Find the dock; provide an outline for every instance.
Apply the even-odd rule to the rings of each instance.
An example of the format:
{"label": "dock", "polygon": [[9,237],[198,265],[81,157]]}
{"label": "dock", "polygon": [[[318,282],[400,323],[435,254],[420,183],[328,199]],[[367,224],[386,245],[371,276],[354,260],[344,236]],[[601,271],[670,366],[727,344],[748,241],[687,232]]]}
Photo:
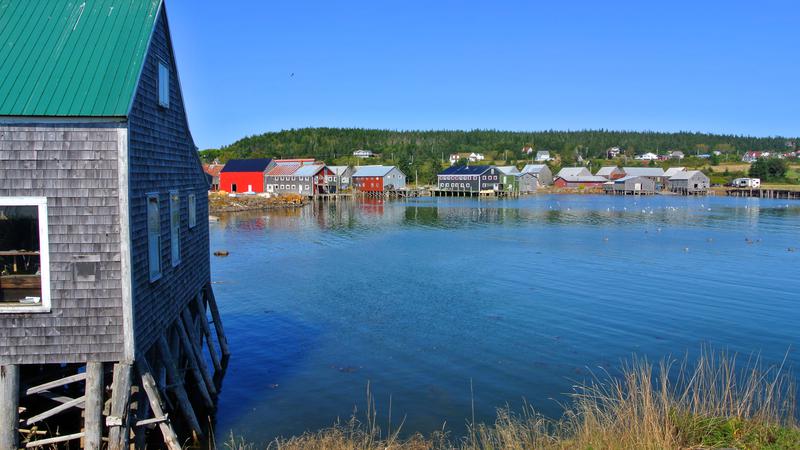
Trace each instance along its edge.
{"label": "dock", "polygon": [[755,198],[778,199],[800,200],[800,190],[782,189],[758,188],[731,188],[726,190],[726,195],[730,197],[748,197]]}

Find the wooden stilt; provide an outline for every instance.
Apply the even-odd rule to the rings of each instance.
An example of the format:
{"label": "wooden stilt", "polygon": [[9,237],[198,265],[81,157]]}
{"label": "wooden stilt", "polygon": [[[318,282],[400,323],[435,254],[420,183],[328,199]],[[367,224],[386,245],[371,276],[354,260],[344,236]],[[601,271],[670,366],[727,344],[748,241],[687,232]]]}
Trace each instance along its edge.
{"label": "wooden stilt", "polygon": [[201,328],[206,340],[212,362],[216,371],[222,370],[220,359],[215,348],[211,333],[210,327],[206,315],[205,306],[200,295],[199,294],[195,297],[198,310],[198,316],[200,319]]}
{"label": "wooden stilt", "polygon": [[[165,413],[162,406],[162,400],[157,387],[155,380],[147,363],[142,356],[135,362],[142,380],[142,386],[146,394],[151,409],[156,417],[164,417]],[[169,450],[182,450],[178,439],[169,421],[165,421],[158,424],[163,436],[165,442]]]}
{"label": "wooden stilt", "polygon": [[176,362],[171,352],[166,338],[162,335],[159,339],[158,344],[162,359],[166,369],[169,388],[174,394],[178,402],[178,406],[188,424],[198,437],[202,437],[204,434],[195,414],[194,410],[184,386],[184,381],[177,367]]}
{"label": "wooden stilt", "polygon": [[216,395],[216,390],[213,381],[209,378],[210,384],[206,381],[201,372],[198,363],[196,354],[186,331],[183,325],[182,319],[179,318],[176,322],[176,327],[178,331],[178,335],[182,344],[190,370],[196,382],[197,388],[203,398],[206,407],[213,411],[215,405],[211,395]]}
{"label": "wooden stilt", "polygon": [[91,361],[87,363],[86,371],[87,375],[85,389],[84,434],[84,448],[88,450],[100,450],[101,446],[103,432],[103,385],[103,363]]}
{"label": "wooden stilt", "polygon": [[212,395],[216,395],[217,389],[214,380],[209,371],[202,354],[202,349],[193,343],[198,342],[188,311],[184,310],[182,316],[182,322],[178,320],[179,326],[189,340],[189,345],[195,354],[199,369],[209,391]]}
{"label": "wooden stilt", "polygon": [[122,363],[114,364],[112,387],[110,415],[107,418],[106,422],[109,428],[108,450],[126,450],[129,446],[130,423],[129,410],[129,404],[131,392],[131,365]]}
{"label": "wooden stilt", "polygon": [[[149,417],[150,411],[150,406],[146,391],[144,390],[143,383],[137,386],[138,390],[136,394],[136,414],[135,416],[137,424]],[[143,426],[136,426],[134,429],[134,449],[146,449],[146,433],[147,429]]]}
{"label": "wooden stilt", "polygon": [[230,356],[230,352],[227,340],[214,294],[210,284],[205,288],[209,308],[217,334],[218,342],[219,342],[224,361]]}
{"label": "wooden stilt", "polygon": [[17,449],[19,445],[19,434],[18,430],[19,424],[19,366],[17,365],[2,365],[0,368],[0,449]]}

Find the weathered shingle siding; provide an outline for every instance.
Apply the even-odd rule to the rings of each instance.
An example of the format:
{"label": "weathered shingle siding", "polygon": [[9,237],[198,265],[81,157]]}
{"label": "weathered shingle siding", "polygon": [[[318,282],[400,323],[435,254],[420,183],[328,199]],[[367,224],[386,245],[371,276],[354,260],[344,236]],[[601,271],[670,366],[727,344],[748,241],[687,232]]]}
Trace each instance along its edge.
{"label": "weathered shingle siding", "polygon": [[[134,333],[137,354],[146,351],[163,331],[177,318],[179,313],[199,290],[210,280],[208,233],[207,182],[186,122],[183,102],[179,87],[163,9],[156,26],[129,118],[129,154],[132,274]],[[158,191],[160,202],[162,245],[162,277],[151,284],[149,280],[146,205],[146,195]],[[180,195],[180,209],[181,263],[176,267],[171,266],[169,192],[178,188]],[[170,106],[165,109],[158,105],[158,61],[166,62],[170,68]],[[197,204],[197,226],[188,228],[188,193],[195,193]]]}
{"label": "weathered shingle siding", "polygon": [[[122,359],[123,347],[118,179],[118,128],[121,124],[22,124],[0,125],[0,196],[38,196],[47,198],[51,283],[51,312],[20,314],[0,313],[0,364],[11,363],[23,364],[77,362],[90,360],[113,361]],[[73,263],[75,256],[99,256],[98,278],[94,283],[73,281]]]}

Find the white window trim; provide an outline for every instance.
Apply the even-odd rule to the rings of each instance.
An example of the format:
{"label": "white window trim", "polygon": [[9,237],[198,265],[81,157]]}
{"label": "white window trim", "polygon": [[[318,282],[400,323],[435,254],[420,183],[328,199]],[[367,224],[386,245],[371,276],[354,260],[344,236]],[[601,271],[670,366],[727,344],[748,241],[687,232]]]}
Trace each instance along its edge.
{"label": "white window trim", "polygon": [[[169,100],[170,94],[170,85],[171,81],[170,66],[166,62],[159,60],[158,65],[158,76],[157,83],[158,99],[158,103],[161,107],[165,108],[169,108],[170,104]],[[166,69],[164,73],[166,74],[166,86],[162,86],[164,80],[162,80],[162,67]],[[164,88],[166,89],[165,98],[162,98],[162,90]]]}
{"label": "white window trim", "polygon": [[[161,242],[161,208],[160,197],[157,192],[146,193],[146,203],[147,207],[146,212],[147,223],[148,255],[148,271],[150,284],[151,283],[155,282],[162,278],[163,274],[163,260],[161,252],[161,249],[163,242]],[[152,198],[156,199],[158,205],[159,215],[159,239],[158,252],[159,266],[157,274],[153,274],[150,265],[150,256],[149,254],[150,248],[149,211],[149,203]]]}
{"label": "white window trim", "polygon": [[196,227],[197,223],[196,210],[196,196],[194,193],[190,193],[187,198],[188,204],[188,215],[189,213],[188,221],[188,225],[190,229]]}
{"label": "white window trim", "polygon": [[47,313],[51,311],[50,270],[48,225],[47,208],[47,197],[0,197],[0,206],[37,206],[39,232],[40,272],[41,290],[42,296],[40,305],[12,306],[0,306],[0,313]]}
{"label": "white window trim", "polygon": [[[178,190],[170,190],[169,193],[170,235],[170,258],[172,267],[177,267],[181,262],[182,253],[181,250],[181,216],[180,211],[181,207],[180,202],[181,204],[180,194]],[[177,236],[174,235],[173,231],[174,227],[173,220],[175,216],[175,206],[173,202],[173,197],[177,197]],[[176,248],[177,244],[177,258],[175,258]]]}

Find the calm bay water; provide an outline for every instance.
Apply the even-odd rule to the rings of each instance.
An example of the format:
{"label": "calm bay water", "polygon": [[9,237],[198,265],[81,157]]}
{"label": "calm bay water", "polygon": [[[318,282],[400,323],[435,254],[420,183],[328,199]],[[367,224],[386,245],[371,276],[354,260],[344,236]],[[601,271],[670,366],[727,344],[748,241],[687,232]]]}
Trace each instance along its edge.
{"label": "calm bay water", "polygon": [[349,203],[313,205],[300,210],[232,214],[211,225],[211,248],[230,250],[230,257],[212,259],[212,278],[233,354],[220,400],[217,433],[220,438],[232,431],[257,443],[331,425],[337,417],[347,419],[356,407],[363,412],[368,382],[384,425],[391,401],[393,427],[405,420],[404,430],[429,433],[446,425],[458,435],[470,415],[473,398],[477,420],[492,421],[498,405],[521,409],[524,400],[545,414],[557,415],[573,384],[602,369],[615,373],[621,361],[635,354],[656,359],[697,353],[705,344],[746,354],[759,352],[767,363],[780,363],[788,349],[788,363],[800,368],[800,203],[751,199],[666,197],[538,196],[514,200],[420,199],[413,201]]}

